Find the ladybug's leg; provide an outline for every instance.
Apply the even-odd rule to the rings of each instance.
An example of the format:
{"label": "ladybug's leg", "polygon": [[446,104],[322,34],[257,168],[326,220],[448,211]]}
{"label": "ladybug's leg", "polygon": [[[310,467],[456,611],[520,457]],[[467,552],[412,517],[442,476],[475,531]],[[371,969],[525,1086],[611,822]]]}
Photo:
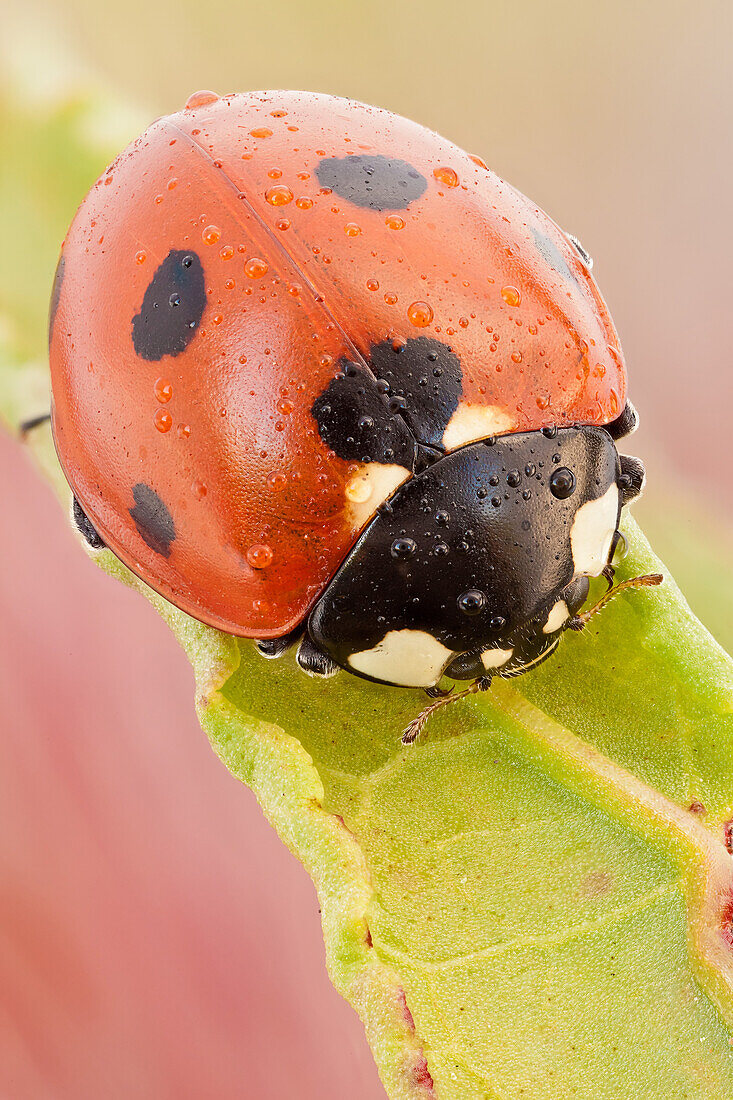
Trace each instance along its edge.
{"label": "ladybug's leg", "polygon": [[23,437],[36,428],[51,420],[51,416],[50,412],[47,412],[23,421],[19,424],[19,432]]}
{"label": "ladybug's leg", "polygon": [[307,634],[300,643],[296,656],[296,660],[301,669],[309,675],[316,677],[330,677],[339,671],[339,666],[329,657],[319,649]]}
{"label": "ladybug's leg", "polygon": [[487,690],[491,683],[491,677],[485,676],[476,680],[467,688],[455,694],[449,692],[437,699],[423,710],[414,720],[410,722],[403,732],[402,739],[402,744],[412,744],[421,733],[430,717],[438,710],[447,705],[470,695]]}
{"label": "ladybug's leg", "polygon": [[619,485],[621,489],[623,506],[627,504],[632,500],[639,496],[643,489],[646,475],[644,465],[640,459],[630,456],[620,455],[621,475],[619,479]]}
{"label": "ladybug's leg", "polygon": [[612,439],[618,440],[632,434],[636,429],[638,425],[638,415],[632,403],[628,400],[620,415],[612,422],[605,426],[605,430],[610,434]]}
{"label": "ladybug's leg", "polygon": [[290,633],[280,638],[260,640],[255,641],[255,647],[260,654],[267,659],[276,659],[280,657],[297,642],[302,635],[303,631],[301,626]]}
{"label": "ladybug's leg", "polygon": [[453,687],[446,689],[441,688],[437,686],[429,687],[424,689],[425,693],[429,698],[436,699],[446,697],[452,693]]}
{"label": "ladybug's leg", "polygon": [[73,500],[72,513],[74,522],[77,528],[89,545],[95,549],[104,549],[106,545],[84,512],[75,496]]}

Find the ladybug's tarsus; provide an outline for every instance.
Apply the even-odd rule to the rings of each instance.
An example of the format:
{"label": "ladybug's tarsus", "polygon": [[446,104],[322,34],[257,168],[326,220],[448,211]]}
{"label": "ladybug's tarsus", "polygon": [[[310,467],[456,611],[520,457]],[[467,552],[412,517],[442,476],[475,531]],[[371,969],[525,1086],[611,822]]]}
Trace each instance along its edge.
{"label": "ladybug's tarsus", "polygon": [[94,549],[104,549],[106,545],[86,515],[76,497],[73,497],[72,512],[74,522],[78,530],[90,547]]}
{"label": "ladybug's tarsus", "polygon": [[50,411],[22,421],[19,426],[19,432],[21,437],[25,437],[32,431],[45,424],[51,420],[51,415]]}
{"label": "ladybug's tarsus", "polygon": [[339,666],[318,648],[309,637],[305,636],[299,646],[296,656],[296,660],[300,668],[307,674],[314,677],[327,678],[336,674],[339,670]]}
{"label": "ladybug's tarsus", "polygon": [[619,483],[621,488],[623,504],[626,504],[635,499],[642,493],[644,487],[646,475],[644,464],[640,459],[632,456],[620,455],[620,461],[621,476]]}
{"label": "ladybug's tarsus", "polygon": [[454,691],[453,687],[447,689],[441,688],[438,685],[430,687],[424,689],[427,696],[432,699],[437,699],[449,696]]}
{"label": "ladybug's tarsus", "polygon": [[255,647],[259,654],[267,659],[275,659],[279,658],[293,646],[302,636],[303,632],[302,628],[299,628],[294,631],[280,638],[268,639],[264,639],[255,641]]}

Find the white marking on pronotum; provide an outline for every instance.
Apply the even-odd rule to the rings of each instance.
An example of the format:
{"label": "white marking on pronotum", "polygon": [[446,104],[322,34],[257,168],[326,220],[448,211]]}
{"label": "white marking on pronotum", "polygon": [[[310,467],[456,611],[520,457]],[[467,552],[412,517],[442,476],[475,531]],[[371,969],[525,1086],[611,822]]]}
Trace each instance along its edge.
{"label": "white marking on pronotum", "polygon": [[599,576],[607,563],[613,537],[617,524],[619,504],[619,490],[614,482],[604,495],[581,506],[575,516],[570,534],[571,546],[575,575]]}
{"label": "white marking on pronotum", "polygon": [[552,633],[560,629],[570,616],[569,610],[564,600],[559,600],[551,609],[543,629],[543,633],[548,634]]}
{"label": "white marking on pronotum", "polygon": [[461,402],[453,414],[444,432],[442,442],[447,451],[454,450],[466,444],[493,436],[511,432],[515,426],[515,420],[508,411],[498,406],[490,405],[484,406]]}
{"label": "white marking on pronotum", "polygon": [[381,641],[371,649],[350,655],[347,661],[356,671],[377,679],[400,686],[431,687],[438,683],[453,652],[431,635],[423,631],[411,629],[389,631]]}
{"label": "white marking on pronotum", "polygon": [[481,660],[484,667],[487,670],[500,667],[508,662],[513,655],[513,649],[508,650],[496,648],[492,648],[486,650],[481,653]]}
{"label": "white marking on pronotum", "polygon": [[363,464],[360,469],[345,485],[344,492],[355,528],[360,529],[385,501],[392,495],[394,491],[410,477],[410,473],[405,467],[395,464],[374,463]]}

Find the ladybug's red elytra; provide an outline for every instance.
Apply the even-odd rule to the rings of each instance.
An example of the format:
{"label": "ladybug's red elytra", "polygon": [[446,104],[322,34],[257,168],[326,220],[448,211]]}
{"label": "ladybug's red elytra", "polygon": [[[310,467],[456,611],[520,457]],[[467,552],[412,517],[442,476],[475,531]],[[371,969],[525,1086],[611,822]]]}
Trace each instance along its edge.
{"label": "ladybug's red elytra", "polygon": [[198,92],[181,112],[158,120],[114,161],[84,199],[65,240],[53,288],[49,332],[53,395],[52,426],[59,458],[74,494],[76,523],[91,545],[108,547],[155,590],[200,621],[255,640],[264,656],[277,657],[294,641],[302,669],[323,676],[341,668],[378,682],[439,690],[443,675],[485,687],[493,675],[516,676],[550,655],[567,626],[578,626],[590,576],[608,575],[622,506],[639,493],[645,473],[639,460],[618,456],[614,441],[635,428],[619,341],[581,245],[483,163],[438,135],[387,111],[328,96],[298,92],[263,92],[223,96]]}

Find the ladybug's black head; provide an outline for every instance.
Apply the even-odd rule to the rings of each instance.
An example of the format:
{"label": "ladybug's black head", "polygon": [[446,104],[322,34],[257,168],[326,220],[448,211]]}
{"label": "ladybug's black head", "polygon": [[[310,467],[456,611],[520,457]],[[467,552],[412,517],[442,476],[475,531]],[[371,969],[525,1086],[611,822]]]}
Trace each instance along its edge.
{"label": "ladybug's black head", "polygon": [[612,437],[602,429],[585,427],[521,433],[470,444],[445,456],[401,486],[370,523],[310,614],[308,631],[315,645],[340,666],[366,678],[395,685],[434,687],[444,674],[456,679],[516,675],[542,661],[557,645],[561,632],[588,596],[588,577],[598,576],[607,565],[618,525],[624,482]]}

